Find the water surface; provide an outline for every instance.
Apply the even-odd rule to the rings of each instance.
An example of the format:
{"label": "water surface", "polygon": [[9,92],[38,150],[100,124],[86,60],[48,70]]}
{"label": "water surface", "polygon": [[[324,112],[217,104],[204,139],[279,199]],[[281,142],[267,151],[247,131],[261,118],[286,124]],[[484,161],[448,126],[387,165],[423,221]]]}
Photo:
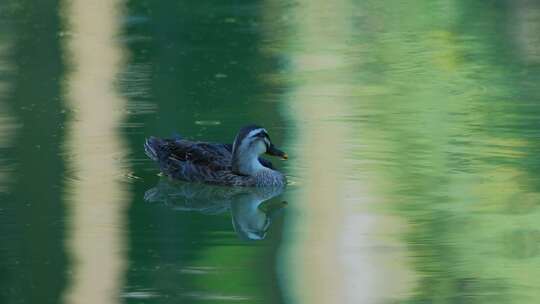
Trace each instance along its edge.
{"label": "water surface", "polygon": [[[6,1],[0,7],[0,303],[532,303],[540,301],[540,175],[540,102],[540,6],[532,1],[425,1],[385,4],[375,1],[260,1],[252,3],[149,1]],[[192,138],[231,143],[238,128],[253,121],[266,127],[275,143],[291,155],[289,162],[274,161],[292,182],[284,193],[239,193],[166,182],[143,153],[142,144],[149,135],[169,136],[178,133]]]}

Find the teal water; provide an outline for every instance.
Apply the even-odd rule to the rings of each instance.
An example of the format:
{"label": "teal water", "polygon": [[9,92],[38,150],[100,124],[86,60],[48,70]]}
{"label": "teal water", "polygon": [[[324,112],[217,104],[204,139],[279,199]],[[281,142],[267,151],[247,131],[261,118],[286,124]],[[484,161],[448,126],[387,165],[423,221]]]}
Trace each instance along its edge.
{"label": "teal water", "polygon": [[[540,301],[540,101],[540,5],[533,1],[416,1],[411,3],[370,1],[258,1],[251,3],[212,1],[5,1],[0,4],[0,303],[532,303]],[[196,139],[231,143],[239,127],[254,122],[266,127],[273,141],[291,155],[289,161],[272,160],[291,182],[284,193],[234,192],[225,189],[167,182],[143,153],[142,144],[149,135],[168,136],[178,133]]]}

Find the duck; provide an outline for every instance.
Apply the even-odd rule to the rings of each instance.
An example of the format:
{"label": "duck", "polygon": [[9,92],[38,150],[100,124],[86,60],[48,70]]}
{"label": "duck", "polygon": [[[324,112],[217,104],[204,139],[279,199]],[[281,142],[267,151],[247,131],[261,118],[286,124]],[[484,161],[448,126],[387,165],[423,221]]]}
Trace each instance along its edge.
{"label": "duck", "polygon": [[215,143],[200,141],[193,141],[177,136],[170,138],[149,137],[145,140],[144,149],[147,156],[158,164],[160,171],[171,179],[217,185],[247,187],[286,186],[287,180],[285,175],[275,169],[271,162],[259,156],[263,154],[279,157],[284,160],[288,159],[288,155],[273,145],[266,129],[258,125],[253,124],[242,127],[237,134],[232,144]]}

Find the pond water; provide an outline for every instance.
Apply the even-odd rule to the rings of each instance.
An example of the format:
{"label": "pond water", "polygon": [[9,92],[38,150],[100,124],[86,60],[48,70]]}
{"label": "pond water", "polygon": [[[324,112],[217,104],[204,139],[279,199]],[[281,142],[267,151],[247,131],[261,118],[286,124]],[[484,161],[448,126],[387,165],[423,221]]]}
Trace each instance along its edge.
{"label": "pond water", "polygon": [[[521,303],[540,303],[540,27],[540,5],[534,1],[424,1],[383,3],[379,1],[231,1],[54,1],[5,0],[0,3],[0,303]],[[275,144],[290,154],[288,162],[272,161],[291,181],[284,193],[249,191],[231,196],[229,189],[167,182],[141,148],[146,137],[178,134],[195,139],[231,143],[239,127],[253,122],[266,127]]]}

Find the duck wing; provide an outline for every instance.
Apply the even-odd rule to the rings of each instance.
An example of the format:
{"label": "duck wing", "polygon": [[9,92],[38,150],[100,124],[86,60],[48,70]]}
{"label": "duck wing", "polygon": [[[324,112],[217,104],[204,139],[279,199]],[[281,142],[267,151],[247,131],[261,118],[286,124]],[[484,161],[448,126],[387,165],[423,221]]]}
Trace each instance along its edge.
{"label": "duck wing", "polygon": [[227,145],[217,143],[199,142],[180,139],[163,139],[155,137],[150,137],[145,144],[145,152],[150,158],[156,161],[162,166],[166,167],[171,160],[174,164],[183,163],[189,163],[192,165],[205,167],[211,170],[230,170],[232,157],[231,150]]}

